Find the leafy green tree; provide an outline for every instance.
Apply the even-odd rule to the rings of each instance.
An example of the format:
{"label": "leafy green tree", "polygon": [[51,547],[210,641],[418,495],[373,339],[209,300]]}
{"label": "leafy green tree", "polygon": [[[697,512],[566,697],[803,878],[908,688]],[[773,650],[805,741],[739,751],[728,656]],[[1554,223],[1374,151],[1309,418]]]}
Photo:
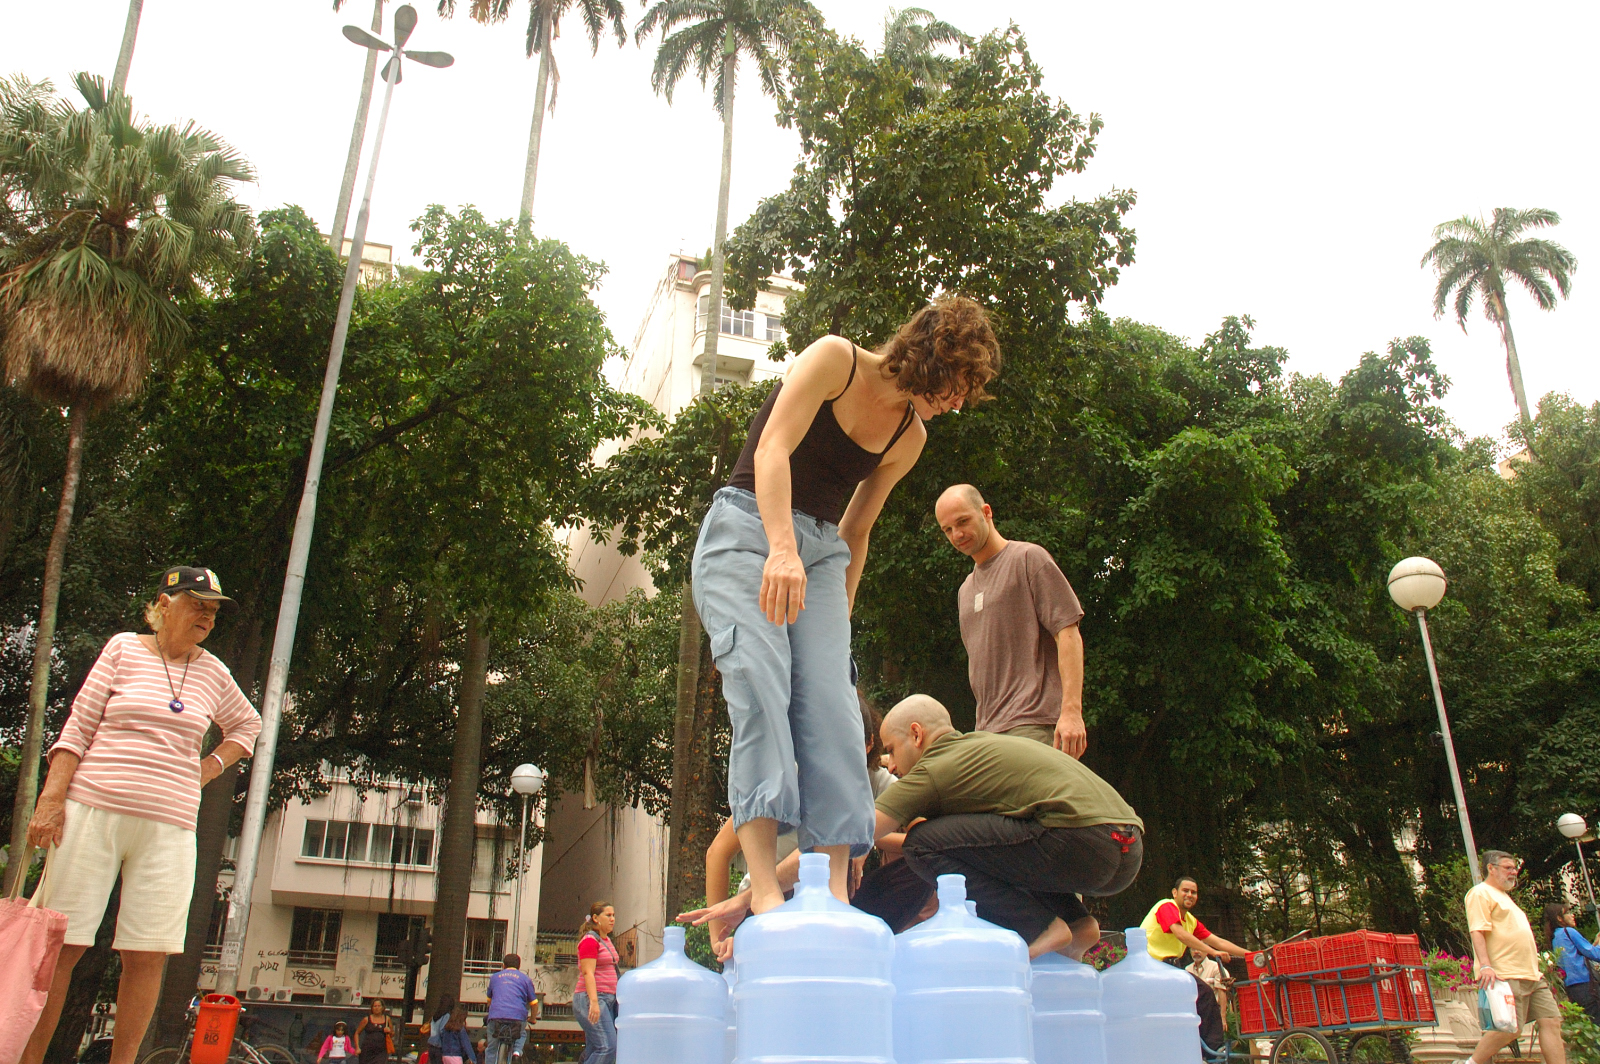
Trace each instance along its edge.
{"label": "leafy green tree", "polygon": [[1522,285],[1543,310],[1552,310],[1570,291],[1570,275],[1577,265],[1576,257],[1561,245],[1542,238],[1519,239],[1526,231],[1559,225],[1559,215],[1552,210],[1496,208],[1490,221],[1467,215],[1441,224],[1434,229],[1435,242],[1423,258],[1422,265],[1433,265],[1439,275],[1434,298],[1434,315],[1441,318],[1450,306],[1463,332],[1474,300],[1482,298],[1485,316],[1499,329],[1506,350],[1508,378],[1519,410],[1524,436],[1530,431],[1532,419],[1524,387],[1506,299],[1507,281]]}
{"label": "leafy green tree", "polygon": [[[175,300],[224,275],[255,233],[249,210],[232,199],[232,185],[253,178],[249,166],[221,138],[195,126],[158,126],[135,116],[129,97],[97,77],[79,74],[74,83],[87,104],[83,110],[45,96],[48,86],[7,81],[0,89],[0,180],[21,202],[14,210],[21,237],[0,247],[0,357],[7,382],[38,400],[71,409],[68,454],[44,576],[35,640],[29,718],[12,817],[12,853],[22,854],[34,799],[62,572],[81,466],[88,413],[135,393],[142,384],[152,358],[174,351],[186,330]],[[7,885],[24,863],[8,866]]]}
{"label": "leafy green tree", "polygon": [[[576,4],[591,46],[592,54],[597,54],[601,37],[609,23],[620,46],[627,42],[624,6],[621,0],[530,0],[526,44],[527,56],[539,55],[535,97],[518,222],[518,235],[525,241],[531,237],[532,212],[547,96],[550,113],[554,111],[560,75],[552,53],[553,42],[559,35],[561,17]],[[470,17],[482,24],[500,23],[509,17],[513,0],[471,0]],[[457,0],[440,0],[438,9],[441,16],[450,17],[454,12]]]}

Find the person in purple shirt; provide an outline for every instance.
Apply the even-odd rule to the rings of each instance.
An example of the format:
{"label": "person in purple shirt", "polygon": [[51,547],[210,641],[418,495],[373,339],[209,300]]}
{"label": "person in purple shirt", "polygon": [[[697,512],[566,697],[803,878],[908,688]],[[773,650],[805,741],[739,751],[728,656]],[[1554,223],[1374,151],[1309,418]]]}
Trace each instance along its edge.
{"label": "person in purple shirt", "polygon": [[503,968],[488,979],[489,1007],[485,1018],[486,1038],[485,1064],[498,1064],[498,1046],[510,1043],[512,1060],[520,1058],[527,1038],[527,1025],[537,1021],[538,997],[534,982],[520,969],[521,959],[518,954],[508,952],[503,959]]}

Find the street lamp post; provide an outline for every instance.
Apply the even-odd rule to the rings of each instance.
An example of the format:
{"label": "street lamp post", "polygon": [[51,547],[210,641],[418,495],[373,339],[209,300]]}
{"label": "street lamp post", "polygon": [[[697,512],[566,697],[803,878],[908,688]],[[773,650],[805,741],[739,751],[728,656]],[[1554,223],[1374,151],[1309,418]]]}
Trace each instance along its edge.
{"label": "street lamp post", "polygon": [[511,774],[511,787],[521,798],[521,826],[519,835],[517,888],[514,900],[512,938],[509,952],[520,954],[520,913],[523,891],[523,878],[525,874],[525,854],[529,800],[541,793],[546,777],[544,772],[533,764],[526,763],[516,767]]}
{"label": "street lamp post", "polygon": [[1589,902],[1588,911],[1593,914],[1597,909],[1594,892],[1581,845],[1582,837],[1587,832],[1587,824],[1583,817],[1573,813],[1566,813],[1557,819],[1557,826],[1562,835],[1572,840],[1577,849],[1582,877]]}
{"label": "street lamp post", "polygon": [[236,993],[244,938],[248,925],[253,889],[289,669],[313,531],[322,467],[360,268],[377,170],[394,88],[402,78],[402,57],[433,67],[448,67],[455,61],[448,53],[411,51],[403,49],[418,20],[415,8],[405,4],[394,13],[395,43],[391,46],[352,24],[342,28],[345,37],[360,46],[393,53],[383,69],[386,88],[363,197],[349,255],[328,358],[300,504],[293,533],[262,709],[262,726],[254,752],[233,888],[231,892],[216,984],[217,993]]}
{"label": "street lamp post", "polygon": [[1437,606],[1445,594],[1447,582],[1444,572],[1436,563],[1426,557],[1410,557],[1394,565],[1388,577],[1388,591],[1398,607],[1416,616],[1424,648],[1463,839],[1474,885],[1481,880],[1476,848],[1444,700],[1426,618],[1427,610]]}

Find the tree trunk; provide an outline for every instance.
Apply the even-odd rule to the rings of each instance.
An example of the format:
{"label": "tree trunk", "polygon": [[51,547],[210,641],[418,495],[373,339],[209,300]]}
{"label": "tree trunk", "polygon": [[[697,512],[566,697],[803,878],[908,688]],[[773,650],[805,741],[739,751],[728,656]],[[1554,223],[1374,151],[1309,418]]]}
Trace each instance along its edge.
{"label": "tree trunk", "polygon": [[465,653],[458,690],[458,716],[451,762],[451,770],[440,840],[433,919],[433,936],[425,1016],[437,1016],[438,1000],[447,993],[459,999],[463,969],[465,931],[476,842],[476,802],[480,775],[483,709],[489,649],[488,616],[476,613],[467,620]]}
{"label": "tree trunk", "polygon": [[58,1023],[44,1056],[45,1064],[71,1064],[77,1060],[80,1044],[92,1018],[94,1006],[107,982],[107,976],[114,958],[112,943],[120,906],[121,880],[119,876],[113,887],[93,945],[83,953],[74,969]]}
{"label": "tree trunk", "polygon": [[550,54],[553,43],[553,21],[548,3],[542,3],[544,45],[540,52],[534,110],[531,125],[517,229],[518,240],[525,245],[531,240],[532,207],[534,199],[549,79]]}
{"label": "tree trunk", "polygon": [[[141,1055],[160,1045],[181,1045],[186,1032],[188,1002],[196,992],[203,968],[206,939],[217,894],[217,883],[228,836],[240,766],[235,762],[203,789],[196,830],[196,870],[187,922],[184,953],[169,958],[164,974],[162,992]],[[245,638],[230,657],[236,683],[247,695],[253,692],[262,650],[263,619],[259,615],[251,619]]]}
{"label": "tree trunk", "polygon": [[696,857],[689,844],[692,834],[690,781],[693,774],[695,727],[703,632],[692,598],[692,582],[686,581],[681,590],[680,631],[674,731],[672,793],[670,812],[670,839],[666,888],[666,911],[669,920],[682,910],[682,903],[694,894],[684,891],[685,881],[692,878]]}
{"label": "tree trunk", "polygon": [[142,12],[142,0],[129,0],[129,6],[122,40],[112,80],[112,88],[124,92],[130,68]]}
{"label": "tree trunk", "polygon": [[1525,443],[1532,449],[1532,419],[1522,377],[1520,365],[1506,303],[1502,294],[1494,291],[1493,296],[1497,318],[1507,355],[1507,367],[1508,377],[1520,415]]}
{"label": "tree trunk", "polygon": [[[360,162],[378,58],[378,50],[368,48],[357,110],[335,213],[330,231],[330,245],[337,255],[342,255],[344,236]],[[375,34],[381,34],[383,0],[375,0],[371,30]]]}
{"label": "tree trunk", "polygon": [[[80,403],[71,407],[66,465],[55,524],[45,558],[41,609],[36,632],[28,713],[13,809],[10,854],[22,854],[27,846],[27,826],[32,814],[37,794],[42,735],[48,696],[49,675],[64,559],[80,479],[87,410],[86,404]],[[8,892],[16,875],[25,873],[21,861],[8,863],[4,886]]]}
{"label": "tree trunk", "polygon": [[734,79],[737,57],[731,25],[725,36],[722,77],[723,89],[722,98],[723,138],[720,181],[712,257],[712,273],[708,302],[700,394],[709,394],[715,390],[721,314],[725,273],[725,249],[731,181],[733,126]]}

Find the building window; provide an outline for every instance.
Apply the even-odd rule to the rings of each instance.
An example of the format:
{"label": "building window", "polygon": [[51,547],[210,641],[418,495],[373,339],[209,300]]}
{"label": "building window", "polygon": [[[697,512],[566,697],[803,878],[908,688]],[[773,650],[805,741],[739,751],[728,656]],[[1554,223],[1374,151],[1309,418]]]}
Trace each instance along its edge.
{"label": "building window", "polygon": [[773,315],[765,315],[765,330],[764,339],[769,342],[786,339],[786,332],[781,323],[781,317]]}
{"label": "building window", "polygon": [[695,331],[699,332],[704,330],[708,310],[709,298],[709,294],[703,294],[698,297],[696,312]]}
{"label": "building window", "polygon": [[405,970],[399,955],[401,946],[410,935],[413,928],[425,926],[425,918],[421,916],[411,916],[403,914],[383,913],[378,915],[377,933],[374,960],[374,970],[401,971]]}
{"label": "building window", "polygon": [[353,862],[431,867],[434,831],[386,825],[372,825],[356,822],[308,820],[305,825],[301,856]]}
{"label": "building window", "polygon": [[474,853],[471,890],[475,892],[490,892],[507,893],[506,883],[507,877],[506,863],[514,851],[511,841],[492,835],[477,837]]}
{"label": "building window", "polygon": [[754,338],[756,334],[755,315],[754,311],[734,311],[725,301],[721,308],[721,332],[732,335]]}
{"label": "building window", "polygon": [[471,974],[490,974],[500,969],[505,952],[507,920],[468,919],[465,944],[464,972]]}
{"label": "building window", "polygon": [[229,894],[219,892],[214,901],[203,952],[203,960],[220,961],[221,950],[225,929]]}
{"label": "building window", "polygon": [[292,966],[336,968],[343,911],[295,907],[287,963]]}

